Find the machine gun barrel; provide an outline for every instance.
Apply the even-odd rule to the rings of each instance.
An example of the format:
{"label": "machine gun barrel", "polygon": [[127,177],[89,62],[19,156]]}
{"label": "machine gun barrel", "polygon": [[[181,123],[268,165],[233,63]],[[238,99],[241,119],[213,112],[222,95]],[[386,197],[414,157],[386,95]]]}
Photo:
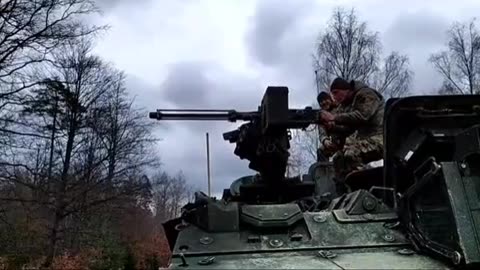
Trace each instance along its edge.
{"label": "machine gun barrel", "polygon": [[210,121],[228,121],[232,122],[241,121],[251,121],[259,117],[259,113],[255,111],[256,112],[238,112],[234,110],[215,110],[193,109],[160,109],[155,112],[150,112],[149,115],[150,118],[160,120],[187,120]]}
{"label": "machine gun barrel", "polygon": [[[252,121],[263,117],[259,111],[245,112],[240,112],[233,110],[221,110],[199,109],[159,109],[155,112],[150,112],[148,118],[160,120],[183,120],[206,121],[227,121],[231,122],[242,121]],[[319,110],[307,107],[303,109],[291,109],[287,110],[286,118],[279,119],[281,123],[277,123],[287,128],[303,128],[316,122]]]}

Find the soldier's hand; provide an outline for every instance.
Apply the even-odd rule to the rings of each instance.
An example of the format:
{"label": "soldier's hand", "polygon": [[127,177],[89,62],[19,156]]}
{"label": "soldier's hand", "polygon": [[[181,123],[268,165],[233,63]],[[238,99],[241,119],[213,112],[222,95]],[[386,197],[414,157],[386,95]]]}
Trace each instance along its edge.
{"label": "soldier's hand", "polygon": [[323,144],[325,148],[326,149],[330,151],[334,150],[335,148],[335,144],[329,139],[327,139],[323,141]]}
{"label": "soldier's hand", "polygon": [[329,112],[325,111],[322,110],[319,117],[321,122],[330,122],[334,121],[335,118],[334,115]]}
{"label": "soldier's hand", "polygon": [[324,140],[323,141],[323,146],[328,149],[329,147],[330,149],[333,145],[332,141],[330,139],[326,139]]}

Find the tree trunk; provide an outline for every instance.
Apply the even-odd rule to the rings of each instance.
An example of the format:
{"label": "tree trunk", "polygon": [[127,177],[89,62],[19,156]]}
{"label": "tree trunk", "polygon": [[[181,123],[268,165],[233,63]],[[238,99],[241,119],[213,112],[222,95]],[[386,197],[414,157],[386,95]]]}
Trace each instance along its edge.
{"label": "tree trunk", "polygon": [[68,134],[65,156],[65,160],[64,165],[56,198],[56,202],[54,219],[50,235],[50,244],[47,251],[47,256],[44,265],[46,267],[50,267],[52,263],[55,256],[58,241],[59,237],[59,231],[61,224],[65,217],[64,215],[66,206],[65,201],[65,195],[67,184],[68,179],[68,175],[73,147],[74,140],[76,132],[76,116],[74,112],[70,121],[70,128]]}

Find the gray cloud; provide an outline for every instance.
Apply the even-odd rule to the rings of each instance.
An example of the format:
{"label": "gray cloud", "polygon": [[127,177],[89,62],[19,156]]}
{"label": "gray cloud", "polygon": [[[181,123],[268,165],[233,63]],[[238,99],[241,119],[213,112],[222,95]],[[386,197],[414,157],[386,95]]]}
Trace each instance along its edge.
{"label": "gray cloud", "polygon": [[257,79],[232,73],[225,70],[219,65],[214,65],[210,63],[190,62],[183,62],[171,65],[166,78],[160,86],[158,92],[159,96],[177,107],[189,108],[214,109],[226,109],[249,110],[256,109],[257,105],[255,99],[259,102],[266,86],[261,85]]}
{"label": "gray cloud", "polygon": [[[330,18],[332,7],[322,10],[321,6],[307,5],[303,3],[290,2],[286,5],[273,9],[272,3],[267,1],[258,5],[254,18],[245,39],[251,56],[255,62],[275,70],[274,78],[293,89],[291,99],[294,104],[310,104],[315,95],[314,76],[312,66],[312,55],[318,33],[323,29],[324,25],[315,25],[307,18],[318,17]],[[395,16],[391,24],[385,24],[385,15],[381,25],[367,12],[358,14],[362,21],[367,21],[370,29],[374,31],[383,30],[380,34],[384,49],[384,56],[394,50],[408,55],[410,59],[410,65],[415,74],[412,91],[419,94],[430,93],[440,85],[441,81],[428,60],[430,54],[439,50],[445,43],[445,32],[451,22],[450,18],[431,12],[426,9],[419,9],[414,12],[402,12]],[[380,7],[381,11],[387,7]]]}
{"label": "gray cloud", "polygon": [[148,3],[152,0],[133,0],[135,1],[129,0],[96,0],[96,3],[99,8],[103,11],[108,12],[113,10],[117,8],[118,7],[128,5],[129,7],[142,5],[143,4]]}
{"label": "gray cloud", "polygon": [[248,49],[252,56],[256,57],[262,64],[269,65],[273,65],[277,64],[281,61],[283,52],[282,43],[287,36],[293,30],[299,30],[294,28],[296,23],[311,5],[311,1],[295,0],[288,0],[280,2],[272,0],[258,2],[252,23],[245,37]]}
{"label": "gray cloud", "polygon": [[315,99],[316,91],[312,66],[312,54],[317,36],[322,17],[328,16],[327,9],[320,4],[309,1],[295,1],[282,1],[282,5],[278,5],[278,1],[262,1],[257,5],[254,17],[245,38],[246,45],[253,64],[260,65],[259,69],[273,70],[269,84],[288,86],[290,90],[290,106],[301,107],[310,105]]}
{"label": "gray cloud", "polygon": [[[255,78],[251,78],[226,71],[220,66],[215,66],[208,63],[188,62],[183,62],[172,65],[166,78],[158,89],[157,98],[165,101],[167,105],[163,108],[188,109],[219,109],[243,111],[249,111],[256,110],[261,100],[265,87],[261,85]],[[186,121],[177,124],[185,127],[196,133],[204,133],[208,131],[220,133],[227,131],[220,127],[226,122],[212,121]]]}
{"label": "gray cloud", "polygon": [[396,50],[416,50],[420,48],[425,48],[429,49],[445,43],[445,33],[449,25],[448,19],[443,16],[424,10],[413,13],[402,13],[397,16],[383,36],[384,38],[384,45],[388,48]]}
{"label": "gray cloud", "polygon": [[129,91],[132,96],[136,99],[137,104],[142,104],[142,106],[151,109],[159,105],[158,102],[162,102],[162,100],[158,98],[160,95],[158,87],[149,83],[134,75],[126,72],[126,87]]}
{"label": "gray cloud", "polygon": [[207,66],[200,63],[175,63],[170,69],[166,79],[161,86],[162,94],[171,102],[181,107],[207,107],[211,105],[207,95],[212,85],[207,76],[205,68]]}
{"label": "gray cloud", "polygon": [[428,60],[431,54],[442,48],[446,42],[446,32],[451,22],[445,17],[426,10],[420,10],[413,13],[402,13],[398,15],[384,33],[384,44],[386,49],[399,51],[409,56],[412,69],[415,73],[413,84],[414,92],[427,94],[436,90],[440,85],[442,81]]}

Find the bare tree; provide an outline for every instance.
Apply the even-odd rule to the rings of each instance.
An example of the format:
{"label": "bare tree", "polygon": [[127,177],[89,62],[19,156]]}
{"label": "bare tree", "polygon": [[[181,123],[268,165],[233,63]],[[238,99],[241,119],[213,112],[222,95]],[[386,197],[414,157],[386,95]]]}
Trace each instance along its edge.
{"label": "bare tree", "polygon": [[186,203],[187,203],[192,196],[192,187],[188,185],[185,177],[181,171],[174,176],[171,176],[164,172],[158,173],[153,176],[153,199],[156,219],[160,222],[166,221],[166,220],[177,217],[180,213],[181,207]]}
{"label": "bare tree", "polygon": [[73,159],[76,153],[76,145],[78,145],[81,132],[86,126],[86,113],[107,90],[112,87],[113,81],[112,73],[106,72],[108,68],[99,58],[90,54],[91,48],[91,43],[85,39],[70,42],[54,53],[55,67],[51,71],[52,75],[65,85],[64,98],[64,112],[59,119],[59,129],[63,135],[57,143],[57,147],[61,149],[62,159],[61,168],[59,172],[59,177],[50,179],[51,180],[57,179],[55,186],[54,195],[55,200],[54,215],[49,239],[50,241],[49,250],[47,256],[46,265],[50,265],[54,257],[58,239],[61,232],[62,223],[71,211],[67,209],[69,202],[68,191],[76,177],[70,174],[74,163]]}
{"label": "bare tree", "polygon": [[334,77],[339,76],[349,80],[358,79],[366,82],[375,71],[376,73],[379,51],[378,33],[369,32],[365,22],[359,22],[354,10],[353,9],[349,12],[339,8],[334,11],[325,31],[320,34],[319,41],[316,48],[315,59],[315,67],[319,74],[320,83],[327,88]]}
{"label": "bare tree", "polygon": [[153,176],[154,192],[154,196],[153,196],[155,211],[156,218],[160,221],[164,221],[171,218],[172,214],[169,211],[169,204],[172,186],[172,178],[165,172],[161,173],[158,173]]}
{"label": "bare tree", "polygon": [[10,123],[18,120],[14,118],[15,112],[11,113],[17,106],[22,104],[26,90],[39,83],[31,73],[33,69],[37,68],[49,61],[48,56],[54,49],[71,40],[93,34],[106,27],[100,26],[87,26],[84,16],[98,12],[92,0],[6,0],[0,2],[0,107],[1,111],[0,116],[3,125],[0,136],[10,136],[17,135],[15,131],[16,126],[10,127]]}
{"label": "bare tree", "polygon": [[334,11],[325,31],[320,33],[319,38],[314,55],[314,65],[317,75],[316,79],[321,86],[328,90],[331,81],[336,77],[341,77],[347,80],[359,80],[367,83],[381,91],[386,97],[395,96],[400,96],[408,94],[412,73],[408,68],[408,57],[400,55],[394,52],[381,61],[381,44],[377,33],[369,31],[366,23],[359,21],[354,10],[347,11],[341,8],[339,8]]}
{"label": "bare tree", "polygon": [[451,95],[458,94],[462,94],[464,93],[459,93],[455,87],[451,83],[446,80],[444,80],[444,81],[440,87],[438,89],[438,94],[443,95]]}
{"label": "bare tree", "polygon": [[438,53],[432,54],[430,60],[436,70],[443,76],[444,84],[440,92],[444,94],[476,94],[480,93],[480,33],[475,24],[475,18],[467,23],[461,23],[457,22],[453,24],[447,33],[448,34],[447,49]]}
{"label": "bare tree", "polygon": [[157,165],[158,158],[150,146],[159,140],[152,136],[152,129],[156,123],[153,123],[146,117],[147,113],[143,110],[135,108],[133,104],[134,99],[129,99],[125,86],[125,76],[123,72],[118,72],[115,74],[113,87],[100,98],[96,111],[99,115],[95,119],[92,126],[101,140],[102,146],[105,149],[108,156],[108,164],[107,181],[111,182],[130,171],[146,166]]}
{"label": "bare tree", "polygon": [[291,147],[290,155],[287,168],[287,172],[288,176],[293,176],[302,174],[307,171],[309,166],[317,161],[317,150],[320,146],[319,135],[319,130],[315,128],[311,129],[305,130],[295,130],[291,131],[292,138],[290,143]]}
{"label": "bare tree", "polygon": [[371,85],[381,93],[387,98],[396,97],[407,96],[410,92],[409,86],[410,87],[413,75],[413,72],[409,70],[409,60],[407,56],[401,55],[397,52],[393,52],[387,56],[383,62],[383,66],[374,76],[371,80]]}
{"label": "bare tree", "polygon": [[[128,205],[144,205],[145,211],[149,211],[150,182],[141,176],[149,166],[158,165],[158,159],[152,146],[157,141],[151,134],[153,126],[146,116],[146,112],[135,107],[125,88],[125,77],[123,73],[115,69],[90,52],[92,47],[90,39],[80,38],[75,42],[67,42],[52,52],[50,67],[37,74],[39,81],[45,82],[30,89],[28,97],[24,102],[22,117],[27,124],[23,129],[30,134],[10,146],[11,152],[5,154],[0,167],[0,201],[5,202],[28,204],[27,210],[36,209],[34,217],[46,226],[44,245],[47,257],[45,265],[50,266],[55,255],[67,248],[77,250],[84,234],[88,234],[91,240],[92,235],[108,234],[104,231],[95,231],[91,224],[102,226],[112,223],[112,217],[105,221],[101,218],[116,208],[125,208],[126,202],[133,202]],[[14,190],[26,190],[20,193]]]}
{"label": "bare tree", "polygon": [[0,2],[0,78],[1,86],[0,99],[24,90],[36,82],[29,81],[26,72],[33,65],[47,60],[47,55],[55,48],[67,41],[93,33],[101,28],[96,26],[88,27],[81,21],[81,16],[89,14],[97,11],[92,1],[88,0],[6,0]]}

